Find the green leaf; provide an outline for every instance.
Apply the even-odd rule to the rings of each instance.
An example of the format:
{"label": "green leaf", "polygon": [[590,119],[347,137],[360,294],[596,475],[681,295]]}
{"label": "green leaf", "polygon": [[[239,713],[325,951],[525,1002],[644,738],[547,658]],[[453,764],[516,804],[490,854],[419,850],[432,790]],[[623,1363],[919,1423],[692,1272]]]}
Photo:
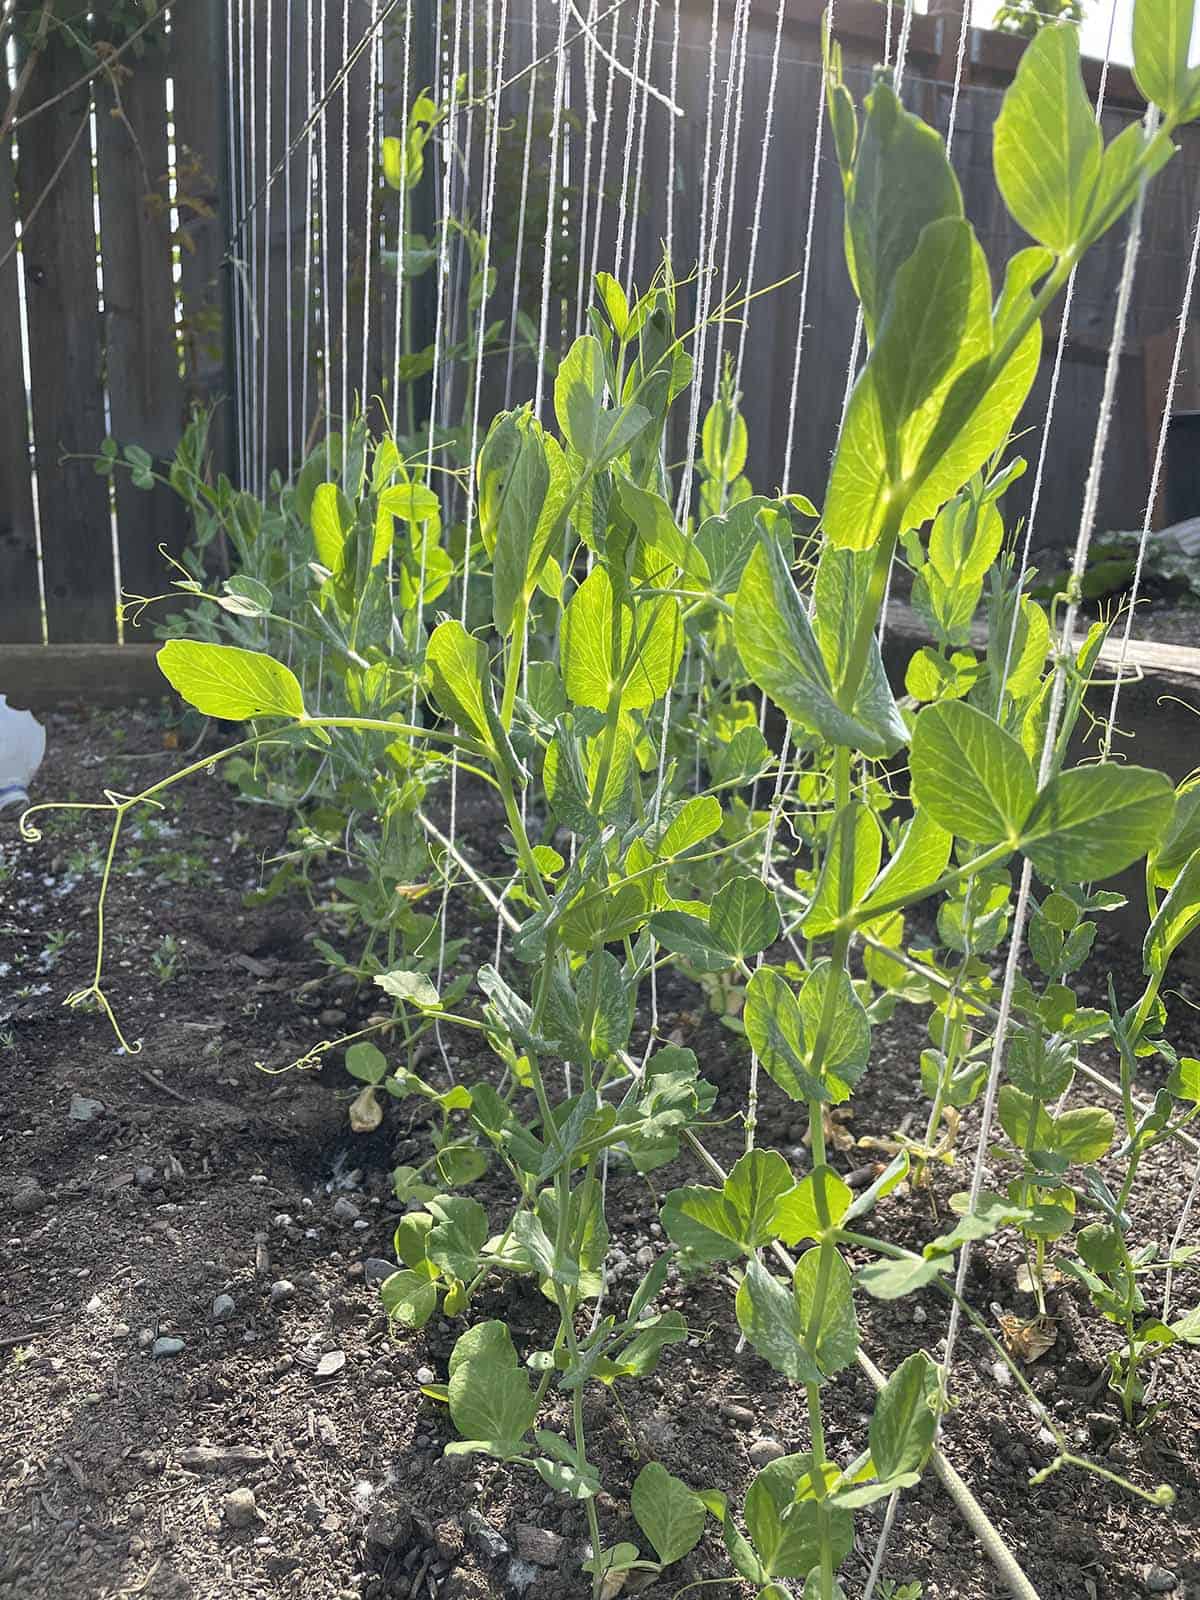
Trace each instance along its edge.
{"label": "green leaf", "polygon": [[1115,1133],[1115,1119],[1111,1112],[1104,1108],[1084,1107],[1070,1110],[1053,1119],[1051,1149],[1072,1163],[1084,1164],[1100,1159],[1110,1149]]}
{"label": "green leaf", "polygon": [[434,1225],[427,1236],[426,1248],[428,1259],[449,1276],[465,1282],[470,1280],[478,1270],[480,1254],[489,1234],[487,1214],[477,1201],[464,1196],[441,1196],[429,1201],[428,1208],[434,1219]]}
{"label": "green leaf", "polygon": [[1177,791],[1170,825],[1154,857],[1155,881],[1162,886],[1170,886],[1189,858],[1200,846],[1200,780],[1194,780]]}
{"label": "green leaf", "polygon": [[775,1239],[775,1214],[780,1199],[795,1187],[787,1162],[776,1152],[755,1149],[742,1156],[732,1168],[721,1189],[695,1185],[674,1189],[665,1196],[661,1219],[668,1235],[679,1246],[692,1250],[703,1261],[719,1261],[750,1253]]}
{"label": "green leaf", "polygon": [[1195,1103],[1200,1104],[1200,1060],[1189,1057],[1182,1057],[1168,1079],[1167,1086],[1171,1093],[1182,1099]]}
{"label": "green leaf", "polygon": [[1036,787],[1031,766],[1019,743],[982,712],[957,700],[928,706],[917,717],[912,741],[910,765],[913,800],[941,826],[957,836],[979,844],[992,844],[1007,840],[1015,844],[1034,800]]}
{"label": "green leaf", "polygon": [[659,1462],[649,1462],[639,1473],[632,1487],[630,1505],[635,1519],[664,1567],[679,1560],[693,1549],[700,1539],[707,1513],[704,1503],[683,1481],[669,1473]]}
{"label": "green leaf", "polygon": [[853,716],[838,707],[824,658],[777,540],[763,537],[748,561],[738,587],[734,610],[734,633],[738,651],[749,677],[797,724],[831,742],[874,756],[893,755],[906,740],[907,731],[883,679],[869,671]]}
{"label": "green leaf", "polygon": [[379,1084],[389,1071],[387,1059],[379,1049],[368,1041],[359,1041],[348,1048],[345,1053],[345,1066],[348,1073],[360,1081],[370,1084]]}
{"label": "green leaf", "polygon": [[920,118],[904,110],[890,83],[876,83],[865,103],[866,117],[858,146],[846,208],[847,261],[862,305],[867,334],[872,343],[900,269],[913,253],[927,224],[944,217],[962,217],[962,198],[941,137]]}
{"label": "green leaf", "polygon": [[448,1361],[448,1376],[452,1378],[467,1361],[476,1361],[482,1368],[489,1365],[498,1370],[516,1369],[519,1364],[507,1325],[495,1319],[471,1325],[457,1340]]}
{"label": "green leaf", "polygon": [[[991,288],[985,257],[970,225],[960,219],[945,219],[927,227],[918,246],[899,273],[873,354],[855,386],[831,473],[824,514],[824,530],[833,544],[858,551],[869,550],[881,536],[902,484],[909,496],[923,484],[925,451],[960,373],[985,361],[992,348]],[[904,528],[923,520],[904,509]]]}
{"label": "green leaf", "polygon": [[337,483],[326,482],[318,485],[313,494],[310,516],[316,554],[319,562],[336,576],[341,571],[347,533],[353,522],[353,514]]}
{"label": "green leaf", "polygon": [[739,959],[745,961],[766,949],[779,937],[780,919],[774,895],[758,878],[739,876],[728,881],[714,896],[711,904],[708,927],[711,934],[730,955],[732,964]]}
{"label": "green leaf", "polygon": [[[773,1461],[757,1475],[746,1494],[745,1507],[746,1525],[767,1576],[805,1578],[821,1562],[822,1532],[828,1542],[834,1567],[842,1564],[853,1544],[853,1520],[847,1513],[830,1504],[819,1507],[813,1493],[811,1456],[800,1453]],[[771,1585],[767,1591],[773,1599],[781,1592],[780,1586]]]}
{"label": "green leaf", "polygon": [[691,914],[673,911],[666,911],[653,914],[649,920],[649,930],[662,946],[671,953],[681,957],[699,973],[713,973],[726,971],[733,963],[730,955],[721,942],[711,935],[710,924]]}
{"label": "green leaf", "polygon": [[[495,489],[497,504],[492,580],[493,617],[498,633],[504,638],[511,632],[518,606],[533,586],[546,548],[536,549],[540,515],[550,487],[551,474],[539,426],[528,416],[518,425],[519,441],[516,453]],[[480,473],[484,472],[485,458],[481,454]]]}
{"label": "green leaf", "polygon": [[791,1380],[798,1383],[820,1383],[822,1375],[815,1359],[806,1352],[803,1342],[804,1327],[794,1293],[771,1274],[753,1257],[747,1264],[746,1272],[736,1294],[736,1313],[739,1327],[760,1357]]}
{"label": "green leaf", "polygon": [[603,354],[599,341],[589,334],[576,340],[560,363],[554,390],[555,413],[563,436],[578,455],[586,461],[592,459],[598,447],[604,405],[605,373]]}
{"label": "green leaf", "polygon": [[455,619],[446,619],[435,628],[426,646],[426,667],[429,674],[432,694],[440,712],[486,746],[491,744],[491,727],[488,715],[488,699],[491,682],[487,648],[482,640],[474,637]]}
{"label": "green leaf", "polygon": [[[791,1248],[803,1238],[819,1239],[828,1227],[837,1227],[847,1214],[854,1199],[853,1191],[834,1170],[825,1164],[817,1167],[778,1202],[774,1220],[775,1230],[781,1240]],[[822,1207],[827,1220],[822,1223]]]}
{"label": "green leaf", "polygon": [[[846,1099],[852,1086],[866,1069],[870,1048],[870,1026],[865,1009],[846,970],[827,958],[817,963],[806,976],[799,995],[799,1006],[810,1056],[810,1070],[819,1070],[836,1103]],[[835,997],[829,1003],[826,991],[832,983]],[[822,1027],[827,1026],[822,1044]]]}
{"label": "green leaf", "polygon": [[1020,846],[1044,881],[1055,883],[1082,883],[1110,878],[1146,855],[1169,826],[1174,804],[1174,793],[1166,775],[1139,767],[1105,764],[1071,769],[1058,775],[1041,791],[1021,830]]}
{"label": "green leaf", "polygon": [[204,715],[232,721],[245,721],[260,716],[280,716],[300,719],[306,716],[301,686],[289,669],[266,654],[236,647],[175,638],[165,643],[156,655],[159,669],[182,698]]}
{"label": "green leaf", "polygon": [[719,831],[722,821],[722,813],[719,801],[713,795],[698,795],[664,809],[658,825],[648,831],[645,837],[647,845],[655,855],[664,860],[679,856]]}
{"label": "green leaf", "polygon": [[579,1263],[557,1250],[555,1243],[537,1215],[528,1211],[517,1212],[512,1223],[512,1238],[524,1257],[544,1281],[570,1286],[579,1282]]}
{"label": "green leaf", "polygon": [[423,1327],[437,1308],[437,1284],[424,1274],[411,1270],[400,1270],[389,1275],[381,1286],[380,1293],[384,1312],[391,1319],[406,1327],[417,1329]]}
{"label": "green leaf", "polygon": [[875,1299],[892,1300],[902,1298],[933,1283],[948,1270],[949,1257],[941,1256],[930,1259],[883,1259],[860,1269],[856,1276],[856,1283]]}
{"label": "green leaf", "polygon": [[539,1429],[533,1434],[537,1445],[547,1452],[547,1456],[534,1459],[533,1465],[545,1482],[556,1491],[576,1500],[584,1500],[596,1496],[601,1487],[598,1471],[591,1463],[582,1458],[562,1436],[546,1430]]}
{"label": "green leaf", "polygon": [[871,908],[902,896],[916,899],[944,873],[948,864],[953,841],[952,834],[924,810],[918,810],[904,830],[896,850],[871,887],[860,908],[858,921],[868,923]]}
{"label": "green leaf", "polygon": [[1102,139],[1080,73],[1078,28],[1070,23],[1042,28],[1025,50],[994,127],[993,158],[997,184],[1013,218],[1036,240],[1060,255],[1080,238],[1102,161]]}
{"label": "green leaf", "polygon": [[934,1441],[941,1404],[941,1388],[938,1369],[925,1351],[918,1351],[911,1355],[894,1371],[877,1398],[869,1429],[871,1459],[877,1475],[883,1481],[904,1473],[919,1473],[927,1460]]}
{"label": "green leaf", "polygon": [[1188,860],[1163,901],[1146,934],[1143,951],[1144,971],[1161,978],[1174,951],[1200,924],[1200,848]]}
{"label": "green leaf", "polygon": [[613,276],[605,272],[599,272],[596,276],[596,284],[603,304],[618,338],[623,338],[629,319],[628,301],[623,288]]}
{"label": "green leaf", "polygon": [[836,814],[830,831],[814,896],[800,924],[806,938],[816,938],[830,933],[859,905],[879,870],[882,848],[882,834],[873,812],[860,801],[852,800]]}
{"label": "green leaf", "polygon": [[448,1384],[450,1413],[455,1426],[463,1440],[485,1446],[489,1452],[503,1458],[520,1453],[524,1437],[536,1417],[537,1402],[524,1373],[516,1366],[504,1366],[486,1357],[466,1360],[453,1371]]}
{"label": "green leaf", "polygon": [[854,1362],[859,1345],[858,1325],[854,1309],[851,1272],[833,1245],[825,1244],[808,1250],[798,1261],[794,1277],[794,1292],[807,1346],[812,1351],[823,1374],[829,1378]]}
{"label": "green leaf", "polygon": [[803,1018],[798,1000],[782,973],[767,965],[754,972],[746,987],[744,1014],[746,1034],[763,1067],[777,1084],[793,1100],[830,1101],[834,1094],[809,1068]]}
{"label": "green leaf", "polygon": [[437,989],[426,974],[401,967],[375,976],[373,982],[391,997],[421,1008],[434,1008],[440,1006],[440,998]]}
{"label": "green leaf", "polygon": [[649,708],[673,683],[682,657],[683,631],[679,603],[670,595],[640,601],[633,605],[620,602],[615,656],[612,584],[605,569],[597,565],[574,594],[563,615],[561,641],[563,679],[569,699],[576,705],[607,712],[614,695],[624,710]]}
{"label": "green leaf", "polygon": [[380,511],[409,523],[421,523],[440,518],[440,505],[437,495],[425,484],[406,482],[388,486],[380,492],[378,502]]}
{"label": "green leaf", "polygon": [[[990,309],[987,297],[974,294],[982,256],[972,226],[960,217],[946,217],[930,223],[922,232],[915,249],[897,273],[886,315],[870,364],[884,435],[895,441],[895,458],[902,474],[911,464],[904,459],[907,427],[916,412],[935,396],[948,375],[987,354],[991,344]],[[932,418],[924,424],[926,433],[932,425]]]}
{"label": "green leaf", "polygon": [[1177,119],[1190,106],[1200,81],[1200,73],[1188,65],[1194,22],[1194,0],[1135,0],[1132,35],[1135,82],[1145,98],[1158,106],[1168,119]]}
{"label": "green leaf", "polygon": [[640,405],[632,404],[609,410],[603,404],[605,381],[603,352],[598,340],[588,334],[577,339],[559,365],[554,394],[556,416],[564,436],[577,455],[594,467],[603,467],[621,455],[651,421],[650,412]]}

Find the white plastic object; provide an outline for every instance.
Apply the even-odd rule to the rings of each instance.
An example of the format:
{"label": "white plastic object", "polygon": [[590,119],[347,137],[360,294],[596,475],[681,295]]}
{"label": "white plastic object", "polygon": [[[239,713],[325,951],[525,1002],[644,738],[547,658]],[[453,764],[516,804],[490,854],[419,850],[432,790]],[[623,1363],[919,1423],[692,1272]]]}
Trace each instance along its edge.
{"label": "white plastic object", "polygon": [[10,708],[5,695],[0,694],[0,811],[16,806],[24,806],[28,801],[27,787],[39,768],[44,755],[46,740],[45,729],[29,711]]}

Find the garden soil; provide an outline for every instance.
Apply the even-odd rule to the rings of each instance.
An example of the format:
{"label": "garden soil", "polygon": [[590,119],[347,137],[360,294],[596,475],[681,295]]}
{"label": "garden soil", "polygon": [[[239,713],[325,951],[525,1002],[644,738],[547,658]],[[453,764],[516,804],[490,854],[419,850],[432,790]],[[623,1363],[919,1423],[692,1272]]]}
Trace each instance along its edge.
{"label": "garden soil", "polygon": [[[114,882],[108,924],[111,1000],[139,1053],[122,1052],[103,1017],[61,1004],[90,977],[102,819],[56,820],[38,845],[21,844],[11,814],[0,826],[0,1594],[8,1600],[386,1600],[518,1596],[585,1600],[583,1515],[528,1471],[443,1455],[450,1422],[419,1384],[442,1376],[459,1327],[435,1318],[419,1335],[389,1333],[374,1286],[396,1222],[388,1171],[426,1150],[424,1113],[414,1101],[390,1106],[376,1134],[352,1136],[339,1051],[311,1070],[276,1070],[366,1018],[373,1001],[331,980],[309,940],[332,930],[299,894],[248,910],[244,898],[287,842],[281,816],[241,804],[218,776],[176,790]],[[1103,1380],[1112,1331],[1062,1289],[1050,1303],[1055,1344],[1024,1373],[1078,1450],[1145,1487],[1170,1483],[1176,1505],[1159,1511],[1097,1477],[1067,1470],[1034,1488],[1029,1478],[1055,1451],[995,1352],[972,1330],[959,1342],[943,1446],[1020,1558],[1042,1600],[1121,1600],[1153,1593],[1200,1600],[1200,1355],[1176,1351],[1158,1364],[1155,1414],[1139,1433],[1124,1429]],[[606,1539],[639,1537],[629,1511],[630,1483],[647,1460],[739,1500],[757,1462],[808,1443],[802,1398],[737,1339],[729,1284],[716,1274],[670,1284],[663,1299],[686,1313],[692,1337],[668,1351],[654,1377],[589,1397],[587,1418]],[[180,765],[163,712],[150,708],[117,716],[53,715],[36,797],[96,799],[105,785],[130,793]],[[882,1571],[890,1585],[920,1584],[923,1600],[982,1600],[1005,1592],[932,1475],[902,1500]],[[832,1161],[860,1183],[884,1154],[853,1142],[924,1118],[916,1065],[925,1037],[920,1015],[904,1008],[877,1030],[872,1068],[833,1147]],[[710,1146],[727,1162],[741,1149],[746,1052],[689,983],[670,977],[660,996],[664,1032],[693,1047],[721,1091]],[[647,1178],[614,1170],[607,1190],[615,1269],[609,1292],[618,1305],[663,1242],[655,1216],[662,1191],[703,1175],[686,1159]],[[887,1371],[921,1345],[937,1353],[946,1306],[926,1293],[894,1304],[859,1301],[865,1349]],[[949,1196],[968,1182],[963,1154],[926,1189],[891,1196],[874,1220],[886,1237],[917,1245],[945,1226]],[[1185,1200],[1192,1168],[1178,1153],[1154,1152],[1131,1200],[1136,1237],[1166,1239]],[[990,1327],[1033,1308],[1016,1287],[1020,1254],[1007,1239],[976,1247],[969,1296]],[[522,1353],[547,1340],[551,1311],[528,1280],[509,1279],[482,1294],[475,1313],[503,1318]],[[870,1387],[855,1369],[828,1386],[827,1446],[845,1460],[865,1446]],[[712,1521],[696,1552],[642,1590],[656,1600],[732,1570]],[[767,1083],[759,1136],[805,1170],[802,1119]],[[862,1596],[883,1506],[858,1514],[856,1547],[841,1572],[848,1600]],[[1099,1003],[1110,968],[1123,995],[1137,983],[1137,954],[1101,943],[1086,999]],[[495,820],[467,798],[463,828],[479,859],[497,854]],[[466,1080],[495,1068],[449,1037],[449,1067]],[[495,931],[483,917],[454,931],[489,953]],[[1177,1308],[1200,1298],[1200,1272],[1176,1277]],[[486,1180],[473,1189],[498,1218],[507,1192]],[[959,1145],[974,1149],[975,1114],[967,1114]]]}

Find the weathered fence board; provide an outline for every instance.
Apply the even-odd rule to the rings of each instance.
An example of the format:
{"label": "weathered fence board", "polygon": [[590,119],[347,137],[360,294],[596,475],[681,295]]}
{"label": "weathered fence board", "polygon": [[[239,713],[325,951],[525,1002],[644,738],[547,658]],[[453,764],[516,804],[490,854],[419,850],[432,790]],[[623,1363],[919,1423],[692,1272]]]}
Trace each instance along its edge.
{"label": "weathered fence board", "polygon": [[5,383],[5,402],[0,407],[0,640],[16,643],[41,642],[42,635],[30,454],[24,381],[21,369],[22,349],[15,231],[15,179],[11,146],[0,145],[0,258],[6,258],[0,268],[0,366]]}
{"label": "weathered fence board", "polygon": [[[166,109],[169,65],[167,39],[154,39],[127,80],[98,78],[95,94],[101,256],[103,263],[105,366],[112,432],[119,441],[137,444],[159,459],[172,455],[185,419],[176,323],[176,290],[173,278]],[[153,595],[163,588],[166,575],[160,546],[177,557],[186,538],[184,505],[165,483],[148,490],[135,487],[129,473],[120,469],[114,476],[122,590],[132,595]]]}
{"label": "weathered fence board", "polygon": [[110,641],[117,636],[108,482],[96,475],[88,457],[107,434],[102,377],[103,337],[97,294],[97,251],[89,132],[91,100],[88,88],[70,90],[80,76],[80,57],[60,32],[49,38],[29,80],[31,105],[70,89],[63,100],[31,125],[19,144],[18,177],[21,215],[26,218],[40,205],[22,240],[28,315],[33,423],[48,635],[51,640]]}
{"label": "weathered fence board", "polygon": [[[498,47],[499,8],[367,0],[176,0],[166,31],[126,58],[116,81],[104,74],[30,124],[11,183],[11,143],[0,149],[0,258],[44,187],[49,190],[21,252],[0,266],[0,378],[11,396],[24,394],[18,276],[24,272],[47,623],[51,640],[114,638],[109,485],[66,453],[94,454],[106,432],[169,456],[190,403],[216,404],[212,465],[258,491],[361,404],[376,429],[390,416],[403,431],[430,415],[431,375],[396,386],[395,361],[441,340],[438,400],[439,429],[474,420],[474,366],[462,359],[481,311],[465,304],[471,257],[463,233],[450,233],[444,270],[397,282],[401,199],[382,184],[378,151],[384,134],[402,135],[409,106],[426,89],[444,103],[456,70],[466,76],[450,178],[451,218],[480,227],[490,124],[482,102]],[[650,281],[670,234],[683,328],[699,308],[698,256],[715,239],[714,298],[777,287],[705,334],[699,414],[713,401],[725,358],[739,356],[754,485],[823,494],[850,366],[855,316],[843,255],[841,185],[827,134],[815,149],[820,87],[817,0],[788,0],[775,67],[776,0],[751,0],[741,89],[732,4],[719,6],[714,45],[712,0],[653,0],[600,21],[595,45],[555,0],[507,0],[496,202],[488,254],[497,279],[483,316],[505,339],[483,362],[478,403],[481,428],[498,407],[533,397],[538,352],[505,349],[515,297],[526,330],[546,324],[542,416],[549,417],[556,355],[586,323],[579,299],[595,269],[616,270],[630,288]],[[1183,150],[1150,195],[1099,513],[1102,528],[1136,526],[1148,490],[1149,459],[1200,189],[1200,132],[1184,130]],[[1075,538],[1125,233],[1118,227],[1079,271],[1034,536],[1048,566]],[[994,274],[1025,240],[1006,215],[991,173],[992,124],[1021,47],[991,34],[973,34],[952,157]],[[41,638],[30,444],[21,406],[0,417],[0,639]],[[160,541],[177,548],[183,530],[169,495],[145,495],[118,478],[115,505],[122,582],[129,590],[161,590]],[[942,18],[914,18],[904,95],[943,129],[948,122],[956,31]],[[838,24],[855,93],[869,87],[869,63],[896,47],[898,8],[838,0]],[[438,140],[426,147],[426,176],[408,200],[408,230],[436,245],[447,170]],[[55,38],[34,70],[27,106],[71,86],[82,63]],[[1049,328],[1044,366],[1023,417],[1022,451],[1037,459],[1056,327]],[[1139,115],[1128,74],[1111,73],[1108,136]],[[565,16],[564,111],[554,118],[555,43]],[[655,87],[679,101],[681,118],[629,82],[649,65]],[[1033,471],[1007,497],[1010,522],[1029,512]],[[105,312],[98,312],[93,179],[98,193]],[[173,141],[177,232],[161,204]],[[723,147],[736,173],[715,204],[709,198]],[[670,459],[685,453],[687,407],[676,407]],[[87,108],[94,101],[97,153],[93,172]],[[312,109],[328,98],[310,134],[301,133]],[[342,82],[347,54],[369,40]],[[680,51],[670,87],[676,17]]]}
{"label": "weathered fence board", "polygon": [[189,404],[216,404],[209,441],[217,468],[228,471],[232,464],[233,426],[226,397],[230,393],[226,255],[229,141],[225,81],[225,25],[223,0],[190,0],[172,16],[171,61],[187,68],[173,73],[174,117],[178,182],[180,282],[185,393]]}

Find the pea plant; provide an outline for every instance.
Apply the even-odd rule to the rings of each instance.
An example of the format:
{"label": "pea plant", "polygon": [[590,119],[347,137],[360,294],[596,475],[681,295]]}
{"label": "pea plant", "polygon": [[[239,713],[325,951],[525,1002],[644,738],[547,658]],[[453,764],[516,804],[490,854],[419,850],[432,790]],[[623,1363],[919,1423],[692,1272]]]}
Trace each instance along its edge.
{"label": "pea plant", "polygon": [[[1012,1226],[1028,1241],[1030,1281],[1044,1306],[1051,1250],[1125,1337],[1111,1370],[1132,1420],[1147,1360],[1197,1333],[1196,1316],[1151,1317],[1139,1282],[1186,1257],[1134,1239],[1127,1204],[1141,1161],[1200,1115],[1200,1068],[1169,1045],[1163,979],[1177,946],[1200,922],[1200,791],[1136,765],[1067,759],[1105,630],[1068,650],[1005,558],[1001,496],[1023,464],[1002,458],[1039,364],[1042,319],[1088,248],[1120,219],[1172,155],[1172,129],[1200,109],[1200,71],[1186,65],[1191,12],[1169,0],[1138,0],[1137,75],[1157,114],[1104,146],[1082,83],[1074,30],[1048,27],[1029,45],[995,127],[995,181],[1013,217],[1035,242],[1008,261],[997,295],[942,142],[880,77],[857,108],[828,45],[829,110],[846,204],[846,253],[870,351],[851,397],[823,500],[751,494],[735,394],[724,381],[704,427],[698,523],[680,524],[663,447],[672,406],[694,378],[668,263],[640,296],[601,274],[589,328],[557,365],[551,426],[527,406],[495,417],[475,461],[460,551],[442,555],[442,500],[390,441],[313,458],[292,501],[314,544],[317,584],[304,625],[338,660],[345,698],[319,705],[300,674],[253,642],[173,637],[158,656],[165,677],[191,707],[255,731],[135,796],[108,796],[113,822],[101,906],[125,816],[186,776],[232,758],[254,774],[301,758],[354,774],[364,811],[448,771],[489,797],[512,880],[501,895],[452,838],[430,859],[446,890],[489,898],[506,933],[498,954],[465,975],[394,935],[400,923],[380,910],[360,970],[395,1008],[346,1051],[361,1126],[377,1126],[386,1098],[426,1100],[436,1125],[429,1159],[394,1174],[404,1214],[382,1299],[397,1329],[418,1329],[436,1313],[463,1321],[444,1380],[427,1386],[455,1428],[451,1454],[483,1453],[532,1472],[583,1507],[593,1596],[614,1595],[631,1569],[658,1571],[685,1556],[715,1517],[735,1572],[773,1600],[799,1579],[807,1600],[837,1600],[858,1508],[914,1484],[934,1449],[951,1375],[920,1351],[882,1380],[862,1448],[844,1461],[827,1448],[828,1383],[864,1357],[856,1295],[892,1300],[929,1287],[950,1295],[957,1251]],[[809,1448],[765,1467],[737,1506],[723,1486],[689,1486],[651,1462],[634,1483],[633,1513],[649,1550],[603,1536],[586,1424],[588,1391],[642,1379],[689,1330],[683,1313],[660,1306],[668,1279],[716,1267],[733,1282],[736,1325],[755,1353],[805,1392]],[[918,1253],[863,1228],[895,1186],[953,1158],[956,1116],[983,1087],[995,1006],[987,960],[1012,926],[1014,877],[1027,863],[1038,884],[1029,940],[1037,971],[1016,986],[998,1109],[1011,1178],[1002,1194],[983,1193]],[[932,1102],[924,1140],[899,1140],[872,1187],[857,1195],[836,1168],[829,1136],[871,1062],[873,1029],[899,1003],[931,1006],[919,1080]],[[645,998],[666,963],[739,992],[728,1019],[750,1045],[741,1157],[727,1173],[706,1148],[717,1095],[692,1050],[641,1027]],[[672,1186],[660,1201],[668,1248],[618,1305],[607,1284],[606,1174],[615,1163],[652,1176],[688,1151],[715,1181]],[[1119,895],[1096,887],[1141,861],[1147,884],[1146,987],[1133,1004],[1081,1007],[1069,982]],[[889,574],[901,554],[935,642],[914,655],[898,700],[877,642]],[[411,1043],[431,1030],[461,1029],[494,1057],[494,1068],[441,1088],[418,1074]],[[812,1167],[798,1179],[783,1154],[757,1145],[760,1072],[806,1116]],[[546,1304],[548,1335],[522,1354],[504,1323],[472,1314],[506,1275],[524,1278]],[[1084,1045],[1105,1039],[1120,1055],[1120,1107],[1063,1106]],[[1166,1061],[1168,1086],[1141,1110],[1134,1079],[1149,1056]],[[910,949],[908,918],[936,907],[939,946]],[[490,1168],[510,1197],[497,1212],[466,1192]],[[1119,1193],[1097,1170],[1123,1126]],[[106,1009],[102,941],[87,998]],[[983,603],[989,643],[973,651],[969,623]],[[1057,1431],[1059,1466],[1084,1465]]]}

